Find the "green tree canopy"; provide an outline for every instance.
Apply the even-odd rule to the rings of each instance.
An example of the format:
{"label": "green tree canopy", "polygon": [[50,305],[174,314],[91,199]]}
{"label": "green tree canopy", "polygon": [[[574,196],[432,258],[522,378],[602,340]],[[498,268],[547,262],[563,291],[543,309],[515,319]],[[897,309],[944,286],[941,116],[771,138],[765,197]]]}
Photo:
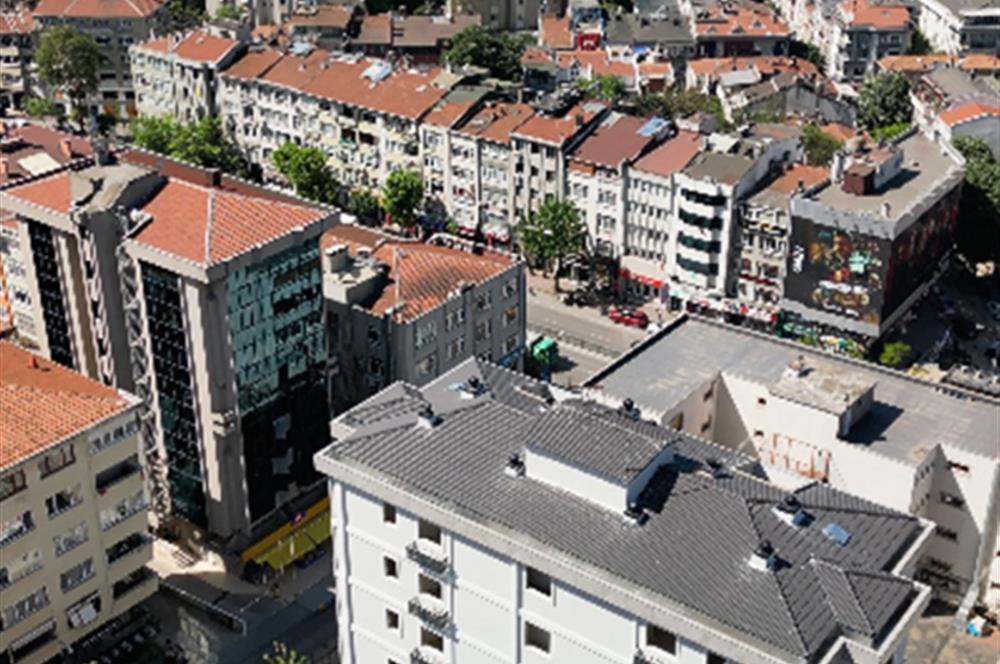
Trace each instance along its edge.
{"label": "green tree canopy", "polygon": [[295,650],[280,642],[273,642],[272,647],[272,652],[263,654],[263,661],[267,664],[310,664],[310,660],[296,652]]}
{"label": "green tree canopy", "polygon": [[517,227],[520,244],[525,254],[535,263],[543,265],[545,269],[554,268],[556,290],[559,291],[559,273],[564,259],[572,254],[583,251],[586,245],[587,231],[581,219],[580,212],[573,202],[561,201],[554,199],[547,199],[530,220],[522,220]]}
{"label": "green tree canopy", "polygon": [[217,117],[209,116],[196,123],[190,124],[182,124],[168,117],[159,118],[143,117],[137,118],[132,124],[132,134],[136,146],[154,152],[206,168],[217,168],[227,173],[241,176],[245,174],[244,162],[235,146],[225,134]]}
{"label": "green tree canopy", "polygon": [[911,42],[907,52],[908,55],[926,55],[934,52],[932,45],[924,34],[918,29],[914,29],[911,38]]}
{"label": "green tree canopy", "polygon": [[384,206],[392,222],[404,227],[410,227],[415,224],[424,193],[422,178],[419,173],[407,170],[396,170],[389,175],[383,188],[383,196]]}
{"label": "green tree canopy", "polygon": [[85,120],[85,104],[87,97],[97,91],[99,82],[99,70],[103,57],[99,46],[93,38],[68,26],[60,26],[43,31],[35,57],[40,77],[45,84],[63,92],[70,101],[77,120],[82,127]]}
{"label": "green tree canopy", "polygon": [[798,41],[792,41],[790,48],[790,55],[809,61],[823,74],[826,70],[826,61],[819,47],[810,43]]}
{"label": "green tree canopy", "polygon": [[973,262],[993,260],[1000,261],[1000,166],[986,143],[980,139],[965,137],[956,137],[953,143],[966,159],[966,170],[959,215],[957,242],[959,251]]}
{"label": "green tree canopy", "polygon": [[612,75],[600,75],[588,80],[578,79],[578,85],[585,97],[595,99],[616,103],[624,99],[628,96],[628,89],[624,81],[617,77]]}
{"label": "green tree canopy", "polygon": [[865,80],[860,89],[858,103],[859,108],[858,117],[859,124],[870,131],[911,121],[913,111],[910,96],[910,83],[908,78],[900,72],[883,72]]}
{"label": "green tree canopy", "polygon": [[63,114],[63,108],[51,99],[39,97],[33,97],[28,99],[25,105],[25,110],[31,117],[40,118],[61,118]]}
{"label": "green tree canopy", "polygon": [[896,368],[903,366],[910,356],[912,352],[912,347],[908,344],[899,340],[898,342],[890,342],[885,344],[879,357],[879,363],[885,366]]}
{"label": "green tree canopy", "polygon": [[715,117],[719,130],[727,128],[730,124],[726,119],[720,99],[716,96],[708,95],[694,89],[684,90],[670,90],[661,94],[647,94],[634,98],[634,104],[637,112],[641,115],[660,115],[665,117],[682,118],[697,112],[711,113]]}
{"label": "green tree canopy", "polygon": [[346,206],[348,211],[356,216],[362,224],[373,226],[379,224],[382,214],[382,210],[377,197],[366,189],[355,189],[350,192]]}
{"label": "green tree canopy", "polygon": [[314,201],[331,204],[336,203],[339,198],[339,187],[328,165],[326,153],[317,148],[299,146],[292,142],[287,142],[274,152],[272,159],[275,166],[294,188],[299,196]]}
{"label": "green tree canopy", "polygon": [[491,75],[506,80],[516,80],[521,74],[520,58],[525,49],[526,41],[521,37],[504,32],[498,32],[482,26],[470,26],[456,35],[443,53],[443,58],[446,63],[458,66],[471,65],[488,69]]}
{"label": "green tree canopy", "polygon": [[189,2],[185,0],[169,0],[167,6],[170,30],[172,32],[186,31],[200,26],[205,21],[205,15],[201,8],[193,1]]}
{"label": "green tree canopy", "polygon": [[840,141],[825,133],[815,125],[808,125],[803,129],[801,140],[808,164],[815,166],[825,166],[831,163],[834,154],[842,145]]}
{"label": "green tree canopy", "polygon": [[232,5],[223,4],[216,10],[215,17],[216,19],[241,20],[241,11]]}

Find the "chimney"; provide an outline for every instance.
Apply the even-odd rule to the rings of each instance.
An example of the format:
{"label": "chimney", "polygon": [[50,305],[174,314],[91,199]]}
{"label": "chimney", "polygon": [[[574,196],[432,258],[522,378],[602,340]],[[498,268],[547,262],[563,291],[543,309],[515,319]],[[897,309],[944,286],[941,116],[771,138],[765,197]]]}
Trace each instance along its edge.
{"label": "chimney", "polygon": [[418,427],[425,429],[432,429],[440,423],[441,419],[434,412],[432,407],[428,404],[418,413]]}
{"label": "chimney", "polygon": [[891,209],[892,211],[891,204],[887,201],[883,202],[881,207],[883,216],[887,218],[891,217]]}
{"label": "chimney", "polygon": [[803,179],[799,179],[797,182],[797,186],[796,191],[800,194],[804,194],[805,192],[805,183]]}
{"label": "chimney", "polygon": [[334,244],[327,248],[324,253],[326,258],[326,269],[330,272],[339,272],[345,270],[348,266],[349,261],[348,250],[346,246],[341,244]]}
{"label": "chimney", "polygon": [[758,546],[754,549],[749,561],[750,566],[757,570],[764,571],[773,570],[777,565],[777,556],[774,548],[770,541],[765,539],[760,542]]}
{"label": "chimney", "polygon": [[39,364],[37,358],[34,354],[30,354],[28,360],[28,364],[29,368],[34,369],[39,369]]}
{"label": "chimney", "polygon": [[71,140],[68,138],[64,138],[59,141],[59,146],[61,154],[67,159],[71,159],[73,155],[71,145]]}

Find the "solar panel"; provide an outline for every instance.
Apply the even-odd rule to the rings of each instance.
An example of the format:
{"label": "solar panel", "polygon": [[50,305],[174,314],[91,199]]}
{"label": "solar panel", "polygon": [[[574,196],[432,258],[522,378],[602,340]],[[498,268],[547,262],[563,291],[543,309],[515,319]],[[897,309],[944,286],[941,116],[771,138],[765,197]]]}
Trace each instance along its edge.
{"label": "solar panel", "polygon": [[842,546],[846,545],[851,540],[851,534],[839,525],[831,522],[824,527],[822,531],[827,537],[836,542]]}

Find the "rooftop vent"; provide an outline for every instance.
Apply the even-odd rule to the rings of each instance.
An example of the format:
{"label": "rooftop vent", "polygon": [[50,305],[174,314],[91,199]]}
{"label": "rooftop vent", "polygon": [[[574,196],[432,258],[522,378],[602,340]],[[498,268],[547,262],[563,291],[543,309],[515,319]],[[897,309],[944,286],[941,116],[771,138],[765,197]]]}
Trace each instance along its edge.
{"label": "rooftop vent", "polygon": [[418,412],[418,426],[427,429],[431,429],[438,425],[441,421],[441,418],[436,415],[429,404]]}
{"label": "rooftop vent", "polygon": [[712,457],[705,460],[705,464],[710,475],[714,478],[721,478],[726,476],[726,471],[723,463],[716,458]]}
{"label": "rooftop vent", "polygon": [[630,502],[624,512],[624,516],[635,525],[640,526],[644,524],[648,521],[648,515],[638,504]]}
{"label": "rooftop vent", "polygon": [[524,461],[520,454],[515,453],[509,457],[504,471],[507,476],[514,477],[524,477],[526,468]]}
{"label": "rooftop vent", "polygon": [[762,571],[772,570],[776,568],[778,560],[776,552],[770,541],[765,539],[760,542],[753,552],[749,561],[749,565],[755,569]]}
{"label": "rooftop vent", "polygon": [[804,510],[802,505],[794,494],[788,494],[772,509],[773,513],[782,521],[791,526],[798,528],[808,525],[809,519],[808,514]]}
{"label": "rooftop vent", "polygon": [[789,362],[786,366],[785,373],[787,377],[797,378],[805,376],[808,372],[808,369],[804,355],[799,355],[797,358]]}
{"label": "rooftop vent", "polygon": [[463,398],[468,399],[478,397],[486,392],[486,387],[478,377],[474,376],[470,376],[461,386],[460,390]]}
{"label": "rooftop vent", "polygon": [[831,522],[826,525],[822,530],[823,534],[841,546],[848,544],[851,538],[851,534],[838,524]]}
{"label": "rooftop vent", "polygon": [[625,398],[619,408],[619,413],[631,419],[638,421],[640,418],[640,410],[631,398]]}

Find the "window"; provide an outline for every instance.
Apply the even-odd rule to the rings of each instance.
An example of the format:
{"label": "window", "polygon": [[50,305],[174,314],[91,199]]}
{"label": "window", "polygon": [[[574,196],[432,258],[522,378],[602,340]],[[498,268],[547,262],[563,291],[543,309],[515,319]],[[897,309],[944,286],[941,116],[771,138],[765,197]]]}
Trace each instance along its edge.
{"label": "window", "polygon": [[0,547],[30,531],[34,528],[34,522],[30,510],[18,515],[0,520]]}
{"label": "window", "polygon": [[714,393],[714,387],[710,387],[704,394],[703,397],[703,401],[707,401],[711,399],[713,397]]}
{"label": "window", "polygon": [[415,365],[415,369],[418,376],[430,376],[435,372],[436,362],[436,355],[432,353],[425,358],[419,361]]}
{"label": "window", "polygon": [[23,469],[19,469],[0,478],[0,501],[8,497],[17,493],[26,488],[26,477]]}
{"label": "window", "polygon": [[436,321],[430,321],[417,326],[415,333],[415,347],[419,349],[431,342],[436,338],[437,330],[437,326]]}
{"label": "window", "polygon": [[525,625],[524,637],[526,646],[539,650],[545,653],[549,653],[551,648],[551,636],[549,632],[527,621]]}
{"label": "window", "polygon": [[440,545],[442,542],[442,533],[440,527],[434,524],[421,519],[418,523],[418,538],[424,540]]}
{"label": "window", "polygon": [[32,549],[12,559],[7,556],[3,556],[4,567],[0,567],[0,589],[6,588],[9,585],[29,575],[42,567],[42,557],[40,549]]}
{"label": "window", "polygon": [[701,428],[701,432],[703,433],[707,432],[710,428],[712,423],[711,417],[710,417],[702,424]]}
{"label": "window", "polygon": [[44,456],[39,462],[39,469],[42,477],[49,475],[75,462],[74,446],[70,444],[61,447]]}
{"label": "window", "polygon": [[757,402],[757,404],[762,406],[767,404],[766,398],[762,397],[758,397]]}
{"label": "window", "polygon": [[87,541],[88,537],[86,522],[80,524],[54,537],[53,542],[56,555],[60,556]]}
{"label": "window", "polygon": [[676,636],[672,633],[652,625],[648,625],[646,631],[646,645],[652,647],[656,648],[664,652],[672,654],[676,654]]}
{"label": "window", "polygon": [[682,430],[684,425],[684,413],[679,413],[672,419],[670,423],[670,427],[675,430],[678,431]]}
{"label": "window", "polygon": [[428,647],[443,653],[444,651],[444,646],[443,637],[425,628],[421,628],[421,646]]}
{"label": "window", "polygon": [[952,494],[945,492],[941,492],[941,502],[947,505],[957,508],[964,508],[964,500],[961,498]]}
{"label": "window", "polygon": [[957,474],[967,475],[971,472],[969,466],[955,462],[948,462],[948,467]]}
{"label": "window", "polygon": [[462,356],[465,350],[465,337],[459,337],[450,342],[447,348],[447,355],[448,359],[453,359]]}
{"label": "window", "polygon": [[61,574],[60,581],[60,585],[63,592],[67,592],[77,587],[94,576],[95,572],[92,558],[89,558]]}
{"label": "window", "polygon": [[531,567],[527,567],[525,573],[525,582],[527,588],[546,596],[551,596],[552,591],[551,578],[547,575]]}
{"label": "window", "polygon": [[391,630],[399,630],[400,626],[400,618],[398,613],[390,609],[386,609],[385,613],[385,617],[386,627]]}
{"label": "window", "polygon": [[515,334],[506,339],[504,343],[504,352],[505,354],[513,352],[519,345],[518,336],[519,335]]}
{"label": "window", "polygon": [[475,341],[480,342],[488,340],[491,334],[491,322],[489,319],[477,324],[475,328]]}
{"label": "window", "polygon": [[418,585],[419,593],[429,595],[438,599],[442,599],[442,587],[439,582],[427,576],[420,574],[418,578]]}
{"label": "window", "polygon": [[382,509],[383,519],[383,523],[395,524],[397,515],[395,506],[388,503],[383,503]]}
{"label": "window", "polygon": [[726,664],[726,658],[713,652],[709,652],[707,656],[707,664]]}
{"label": "window", "polygon": [[383,557],[383,567],[385,576],[391,578],[398,578],[398,564],[396,560],[388,557]]}
{"label": "window", "polygon": [[34,592],[10,605],[3,608],[2,615],[2,625],[6,629],[22,621],[33,614],[48,606],[49,602],[46,587],[43,586]]}
{"label": "window", "polygon": [[46,507],[49,518],[54,518],[66,511],[80,504],[83,500],[81,488],[81,484],[77,483],[76,485],[70,488],[62,490],[46,498]]}
{"label": "window", "polygon": [[487,291],[479,294],[476,300],[476,307],[478,311],[485,311],[490,309],[491,305],[491,293]]}
{"label": "window", "polygon": [[941,538],[956,542],[958,541],[958,536],[957,532],[947,528],[940,526],[936,526],[935,533]]}

